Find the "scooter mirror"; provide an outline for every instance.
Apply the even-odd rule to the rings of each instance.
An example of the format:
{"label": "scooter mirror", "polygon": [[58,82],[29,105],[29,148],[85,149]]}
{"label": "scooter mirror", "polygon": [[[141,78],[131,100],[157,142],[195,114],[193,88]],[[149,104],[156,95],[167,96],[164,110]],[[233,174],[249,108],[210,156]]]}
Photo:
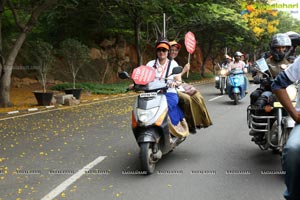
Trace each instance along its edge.
{"label": "scooter mirror", "polygon": [[172,74],[170,75],[176,74],[180,74],[182,72],[183,68],[180,66],[176,66],[178,67],[174,67],[172,71]]}
{"label": "scooter mirror", "polygon": [[118,77],[121,79],[130,79],[130,77],[128,73],[124,71],[120,71],[122,72],[118,72]]}

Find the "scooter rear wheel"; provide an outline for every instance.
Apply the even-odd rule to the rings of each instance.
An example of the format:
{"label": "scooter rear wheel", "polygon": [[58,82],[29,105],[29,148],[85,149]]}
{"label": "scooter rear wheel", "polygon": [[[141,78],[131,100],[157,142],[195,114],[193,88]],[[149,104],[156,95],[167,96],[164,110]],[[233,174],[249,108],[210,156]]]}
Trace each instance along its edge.
{"label": "scooter rear wheel", "polygon": [[153,156],[152,145],[153,147],[152,143],[146,142],[140,144],[140,148],[141,166],[142,170],[147,172],[147,174],[152,174],[154,172],[155,168],[155,166],[156,162],[154,157]]}

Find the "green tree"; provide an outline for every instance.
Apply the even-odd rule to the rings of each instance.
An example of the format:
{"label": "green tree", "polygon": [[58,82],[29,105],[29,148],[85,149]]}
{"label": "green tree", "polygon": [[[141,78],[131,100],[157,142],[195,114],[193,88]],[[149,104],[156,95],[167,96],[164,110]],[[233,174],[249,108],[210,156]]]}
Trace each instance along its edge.
{"label": "green tree", "polygon": [[53,51],[53,46],[50,44],[46,42],[42,41],[37,41],[33,46],[33,54],[36,59],[38,66],[36,67],[38,72],[39,72],[39,80],[41,83],[43,88],[43,92],[46,92],[46,88],[47,78],[48,73],[52,67],[55,59],[54,60]]}
{"label": "green tree", "polygon": [[278,32],[283,33],[290,31],[294,31],[295,32],[300,33],[300,20],[293,17],[289,14],[290,13],[280,11],[279,13],[278,11],[278,18],[279,24],[277,28],[278,30]]}
{"label": "green tree", "polygon": [[200,67],[201,75],[204,77],[205,65],[210,56],[214,57],[218,54],[217,49],[221,51],[227,46],[236,47],[243,42],[244,37],[247,33],[248,29],[247,26],[246,21],[241,18],[240,14],[233,9],[224,7],[223,5],[211,3],[198,3],[190,5],[188,9],[192,14],[186,27],[190,27],[195,34],[198,45],[201,49],[203,54],[202,59],[202,64]]}
{"label": "green tree", "polygon": [[71,74],[72,74],[73,82],[73,89],[75,89],[76,81],[76,77],[80,68],[81,68],[90,62],[89,49],[86,45],[82,44],[80,41],[73,39],[65,39],[61,44],[59,52],[62,55],[66,62]]}

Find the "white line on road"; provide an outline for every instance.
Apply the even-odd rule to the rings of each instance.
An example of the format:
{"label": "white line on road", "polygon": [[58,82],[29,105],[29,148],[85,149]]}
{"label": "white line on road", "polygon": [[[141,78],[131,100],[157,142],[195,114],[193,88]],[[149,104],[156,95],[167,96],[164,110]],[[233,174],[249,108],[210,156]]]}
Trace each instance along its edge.
{"label": "white line on road", "polygon": [[221,96],[218,96],[208,100],[209,101],[213,101],[222,97],[223,97],[223,95],[219,95]]}
{"label": "white line on road", "polygon": [[102,161],[107,157],[105,156],[99,156],[99,157],[84,167],[76,173],[59,185],[53,190],[42,198],[41,200],[51,200],[55,198],[58,195],[65,190],[72,184],[88,171],[96,165]]}

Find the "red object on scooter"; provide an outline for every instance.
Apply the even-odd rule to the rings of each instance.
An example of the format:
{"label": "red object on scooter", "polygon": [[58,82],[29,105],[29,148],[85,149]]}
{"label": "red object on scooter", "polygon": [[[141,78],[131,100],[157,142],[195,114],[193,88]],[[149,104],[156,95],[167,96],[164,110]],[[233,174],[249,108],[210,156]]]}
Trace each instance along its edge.
{"label": "red object on scooter", "polygon": [[155,72],[154,68],[147,66],[140,66],[134,69],[131,77],[136,84],[141,85],[145,85],[153,81],[155,77]]}

